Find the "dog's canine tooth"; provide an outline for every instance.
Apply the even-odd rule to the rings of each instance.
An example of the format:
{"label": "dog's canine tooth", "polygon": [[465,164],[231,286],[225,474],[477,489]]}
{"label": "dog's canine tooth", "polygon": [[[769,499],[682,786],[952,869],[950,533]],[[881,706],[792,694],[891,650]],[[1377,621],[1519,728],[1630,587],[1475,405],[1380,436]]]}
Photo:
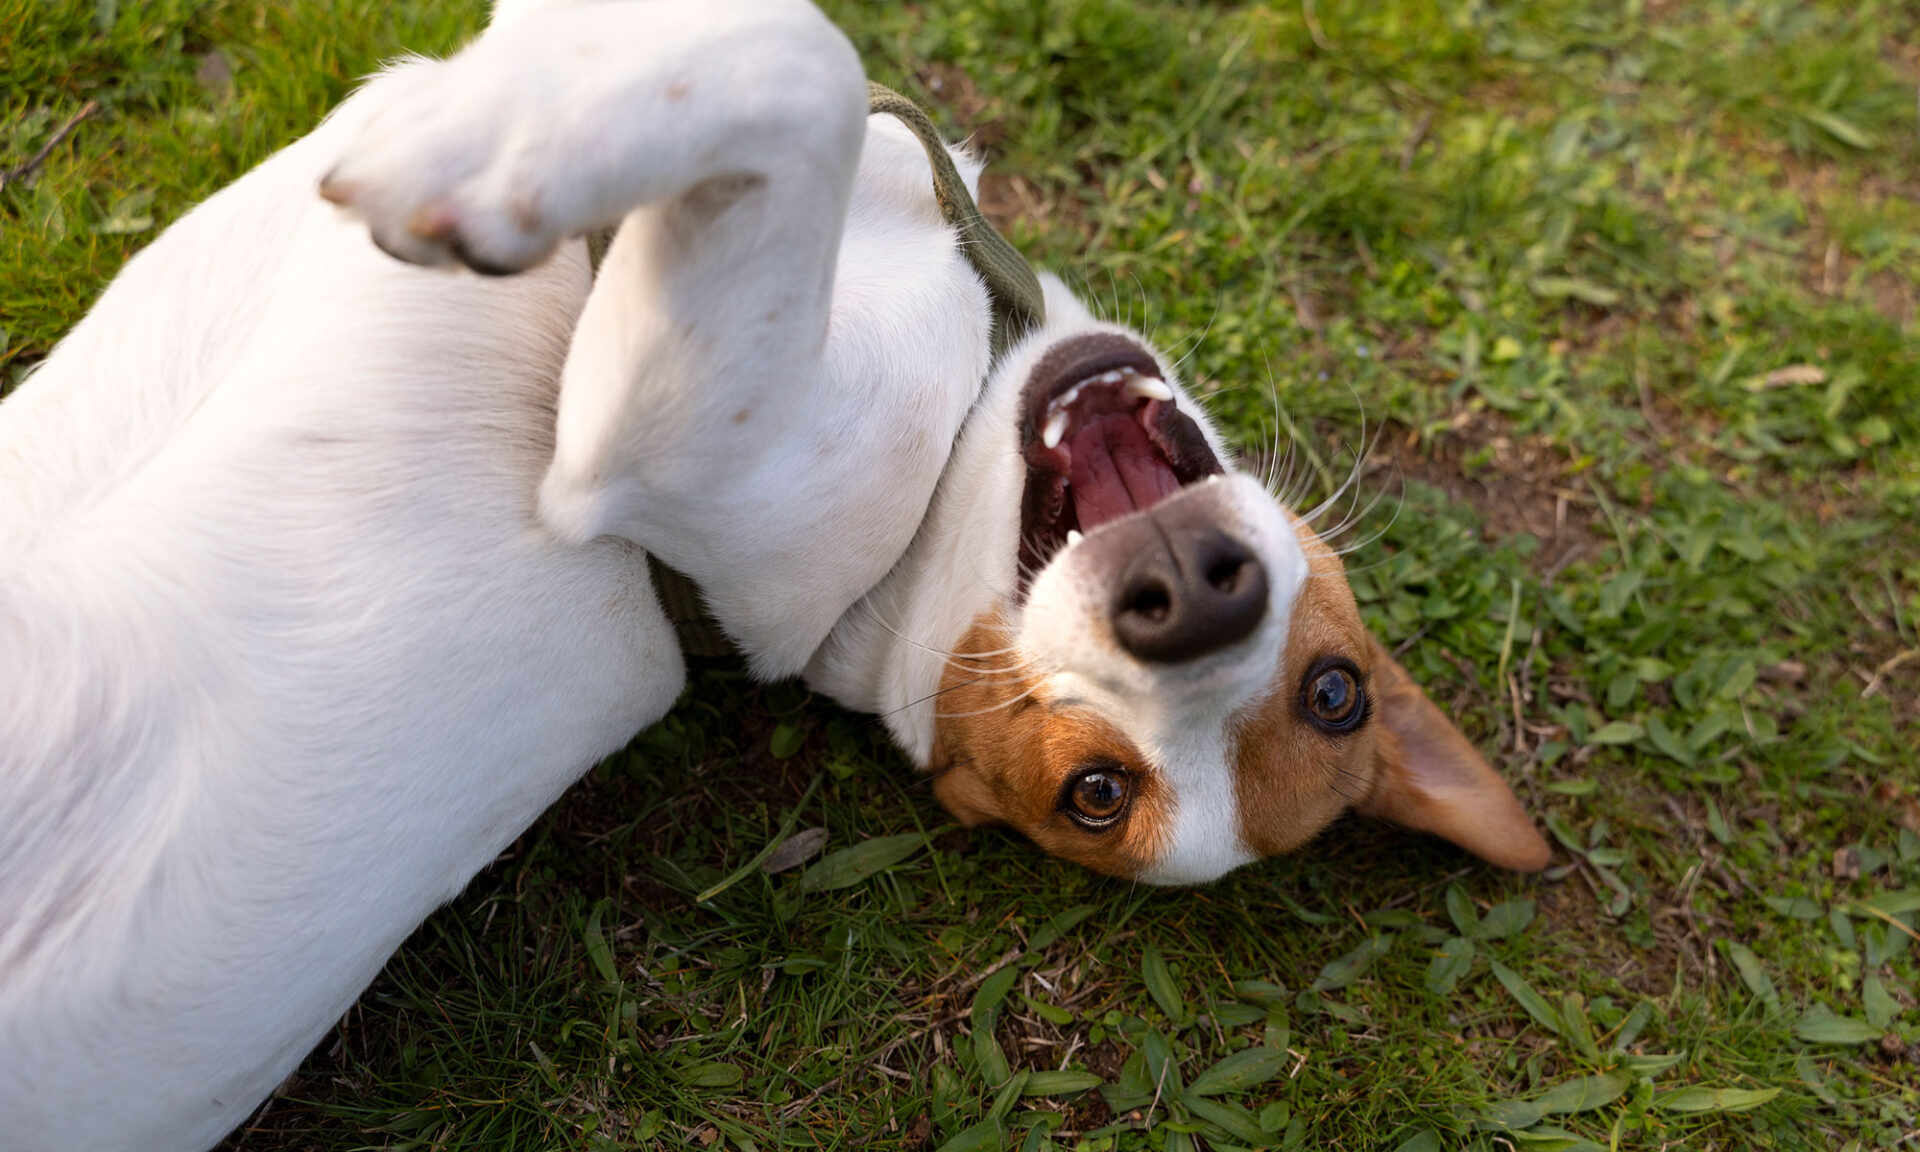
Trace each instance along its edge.
{"label": "dog's canine tooth", "polygon": [[1174,401],[1175,395],[1171,388],[1161,379],[1136,375],[1131,375],[1127,382],[1127,390],[1129,394],[1163,402]]}
{"label": "dog's canine tooth", "polygon": [[1078,544],[1084,537],[1080,531],[1070,529],[1067,533],[1066,540],[1069,547]]}
{"label": "dog's canine tooth", "polygon": [[1068,424],[1068,414],[1062,408],[1050,410],[1042,438],[1045,448],[1052,449],[1058,447]]}

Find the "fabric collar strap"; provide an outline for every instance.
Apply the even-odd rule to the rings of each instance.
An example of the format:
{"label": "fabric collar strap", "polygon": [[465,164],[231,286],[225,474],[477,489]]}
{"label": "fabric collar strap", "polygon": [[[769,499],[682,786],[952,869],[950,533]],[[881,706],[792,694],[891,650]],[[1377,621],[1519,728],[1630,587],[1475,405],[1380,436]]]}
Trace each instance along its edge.
{"label": "fabric collar strap", "polygon": [[[979,211],[933,122],[918,105],[883,85],[869,83],[869,113],[895,116],[921,141],[930,163],[934,194],[943,218],[958,234],[961,251],[985,284],[992,311],[990,372],[1007,348],[1044,320],[1044,297],[1036,274],[1016,250]],[[649,565],[658,598],[674,626],[684,655],[710,657],[734,654],[734,647],[705,608],[704,599],[693,580],[648,553]],[[587,236],[590,264],[596,274],[613,235],[611,229]]]}
{"label": "fabric collar strap", "polygon": [[890,114],[900,120],[922,143],[930,164],[934,191],[943,219],[959,233],[962,251],[988,289],[994,320],[990,348],[996,362],[1005,349],[1044,320],[1044,298],[1037,276],[1015,248],[993,228],[978,209],[934,124],[921,108],[898,93],[879,84],[869,83],[870,112]]}

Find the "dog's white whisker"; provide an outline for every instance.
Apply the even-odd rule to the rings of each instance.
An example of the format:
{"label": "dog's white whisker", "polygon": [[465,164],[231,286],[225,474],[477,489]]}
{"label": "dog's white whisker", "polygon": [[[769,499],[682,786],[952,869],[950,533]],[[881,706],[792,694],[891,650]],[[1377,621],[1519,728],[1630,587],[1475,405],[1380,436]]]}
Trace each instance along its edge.
{"label": "dog's white whisker", "polygon": [[1362,487],[1355,485],[1348,503],[1346,513],[1337,525],[1320,533],[1322,541],[1329,541],[1345,533],[1364,520],[1385,496],[1384,490],[1376,491],[1364,509],[1359,506],[1359,502],[1366,492]]}
{"label": "dog's white whisker", "polygon": [[982,677],[959,681],[939,688],[886,712],[879,713],[876,718],[882,720],[892,717],[949,693],[968,687],[993,682],[988,678]]}
{"label": "dog's white whisker", "polygon": [[1382,539],[1391,531],[1405,505],[1404,498],[1396,502],[1393,514],[1386,523],[1371,535],[1335,551],[1335,555],[1342,557],[1360,551]]}
{"label": "dog's white whisker", "polygon": [[1265,442],[1264,450],[1266,461],[1262,476],[1262,487],[1277,499],[1279,495],[1276,486],[1277,471],[1281,462],[1277,440],[1277,425],[1269,423],[1263,416],[1260,422],[1259,439]]}
{"label": "dog's white whisker", "polygon": [[969,673],[982,677],[1015,678],[1028,675],[1033,671],[1033,665],[1028,660],[1014,664],[991,668],[975,667],[968,664],[950,660],[949,662],[961,667]]}
{"label": "dog's white whisker", "polygon": [[1220,298],[1216,293],[1216,300],[1212,311],[1206,324],[1198,334],[1189,338],[1184,349],[1180,350],[1169,369],[1170,372],[1177,375],[1188,360],[1196,354],[1208,336],[1218,317],[1220,309]]}
{"label": "dog's white whisker", "polygon": [[[1340,534],[1354,521],[1360,493],[1357,483],[1364,473],[1366,463],[1377,449],[1380,437],[1384,435],[1384,428],[1377,428],[1369,438],[1367,427],[1364,402],[1350,384],[1349,388],[1360,411],[1361,419],[1360,441],[1365,444],[1365,450],[1353,449],[1348,477],[1334,493],[1308,517],[1309,521],[1316,519],[1341,498],[1341,494],[1352,490],[1347,512],[1340,527],[1322,534],[1323,539]],[[1371,503],[1367,509],[1359,514],[1362,518],[1372,511]]]}
{"label": "dog's white whisker", "polygon": [[1152,317],[1150,300],[1136,270],[1129,269],[1128,273],[1134,283],[1137,298],[1140,302],[1142,314],[1142,323],[1138,325],[1131,324],[1132,310],[1131,304],[1128,311],[1129,326],[1141,329],[1147,334],[1149,341],[1155,326]]}
{"label": "dog's white whisker", "polygon": [[[919,641],[905,634],[875,613],[870,613],[869,618],[897,639],[933,654],[940,655],[951,661],[965,661],[996,657],[1020,651],[1016,644],[994,649],[966,652],[945,649]],[[1022,665],[1028,662],[1023,660]]]}
{"label": "dog's white whisker", "polygon": [[1270,357],[1262,351],[1270,402],[1274,415],[1271,456],[1281,459],[1284,478],[1278,488],[1270,482],[1266,487],[1281,505],[1291,509],[1303,498],[1306,489],[1295,490],[1296,442],[1292,436],[1288,436],[1283,456],[1280,447],[1282,427],[1292,427],[1285,421]]}
{"label": "dog's white whisker", "polygon": [[986,708],[966,712],[950,713],[934,713],[935,719],[956,719],[981,716],[1008,709],[1031,696],[1037,688],[1036,686]]}
{"label": "dog's white whisker", "polygon": [[1326,578],[1331,579],[1350,580],[1355,575],[1382,569],[1391,561],[1391,557],[1384,557],[1371,563],[1356,565],[1344,564],[1340,572],[1312,575],[1308,579],[1319,579]]}
{"label": "dog's white whisker", "polygon": [[1357,467],[1351,469],[1347,478],[1313,510],[1302,517],[1309,524],[1313,523],[1336,505],[1353,487],[1359,477],[1359,471]]}
{"label": "dog's white whisker", "polygon": [[[1364,509],[1356,510],[1362,489],[1356,485],[1349,506],[1349,511],[1339,526],[1320,534],[1322,539],[1329,541],[1369,518],[1382,500],[1387,497],[1387,489],[1383,488],[1377,490]],[[1354,466],[1350,474],[1350,482],[1359,478],[1363,471],[1365,460],[1370,458],[1377,447],[1378,438],[1382,433],[1377,431],[1364,456],[1356,454]]]}
{"label": "dog's white whisker", "polygon": [[1305,467],[1296,447],[1290,440],[1286,450],[1286,477],[1283,487],[1283,503],[1291,509],[1306,499],[1310,486],[1313,481],[1313,474]]}
{"label": "dog's white whisker", "polygon": [[941,652],[950,658],[960,660],[980,659],[989,658],[1017,651],[1017,646],[1009,646],[998,649],[964,652],[955,651],[949,652],[933,647],[921,645],[929,651]]}

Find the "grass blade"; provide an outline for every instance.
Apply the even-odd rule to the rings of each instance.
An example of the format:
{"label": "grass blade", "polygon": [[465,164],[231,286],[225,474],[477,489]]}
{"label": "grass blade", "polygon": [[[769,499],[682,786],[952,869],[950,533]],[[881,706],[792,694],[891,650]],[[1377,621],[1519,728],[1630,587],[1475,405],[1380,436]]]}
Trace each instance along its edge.
{"label": "grass blade", "polygon": [[1240,1093],[1274,1078],[1287,1066],[1287,1053],[1263,1047],[1254,1047],[1232,1054],[1217,1062],[1195,1077],[1187,1092],[1187,1096],[1207,1096]]}
{"label": "grass blade", "polygon": [[864,882],[885,869],[903,862],[923,849],[928,842],[922,833],[912,832],[892,836],[878,837],[832,853],[808,868],[801,876],[800,887],[803,891],[822,892],[848,888]]}
{"label": "grass blade", "polygon": [[1554,1008],[1520,976],[1497,961],[1490,961],[1495,976],[1534,1021],[1556,1035],[1563,1034],[1563,1024]]}

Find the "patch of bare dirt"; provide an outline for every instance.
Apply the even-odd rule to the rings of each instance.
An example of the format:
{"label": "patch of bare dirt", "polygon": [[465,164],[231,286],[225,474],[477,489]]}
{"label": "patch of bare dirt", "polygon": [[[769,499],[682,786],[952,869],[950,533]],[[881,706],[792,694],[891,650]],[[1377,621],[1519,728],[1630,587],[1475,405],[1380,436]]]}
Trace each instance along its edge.
{"label": "patch of bare dirt", "polygon": [[1893,35],[1886,38],[1882,45],[1882,58],[1914,84],[1920,84],[1920,27],[1907,29],[1907,35]]}
{"label": "patch of bare dirt", "polygon": [[1003,234],[1008,232],[1015,220],[1027,220],[1039,231],[1059,230],[1084,233],[1083,223],[1084,215],[1079,201],[1061,195],[1058,189],[1046,189],[1020,174],[1002,174],[990,169],[981,176],[978,200],[979,211]]}
{"label": "patch of bare dirt", "polygon": [[1490,542],[1530,533],[1542,544],[1532,558],[1537,571],[1554,572],[1590,553],[1597,538],[1591,529],[1598,515],[1592,494],[1573,471],[1569,450],[1548,437],[1516,435],[1505,420],[1492,413],[1461,411],[1442,435],[1425,439],[1409,429],[1389,428],[1375,460],[1473,507],[1483,521],[1483,536]]}
{"label": "patch of bare dirt", "polygon": [[1827,222],[1823,206],[1838,197],[1869,205],[1891,199],[1920,203],[1920,184],[1878,176],[1843,182],[1833,165],[1810,162],[1784,151],[1779,157],[1785,185],[1798,197],[1808,213],[1808,243],[1800,277],[1809,290],[1830,298],[1843,298],[1857,281],[1865,303],[1892,324],[1910,326],[1916,318],[1916,292],[1911,282],[1894,271],[1883,269],[1860,275],[1861,258],[1847,252]]}
{"label": "patch of bare dirt", "polygon": [[992,103],[965,71],[949,63],[933,63],[916,73],[916,77],[938,106],[935,116],[936,121],[945,120],[957,127],[975,148],[990,151],[1004,139],[1006,128],[1004,119],[989,114]]}
{"label": "patch of bare dirt", "polygon": [[916,78],[929,95],[930,111],[936,121],[961,139],[990,166],[980,179],[977,204],[982,214],[998,229],[1006,234],[1015,220],[1026,220],[1043,232],[1055,228],[1085,234],[1084,214],[1078,201],[1056,188],[1045,188],[1021,174],[998,171],[993,166],[1007,133],[1007,122],[994,103],[963,70],[948,63],[934,63],[916,73]]}

